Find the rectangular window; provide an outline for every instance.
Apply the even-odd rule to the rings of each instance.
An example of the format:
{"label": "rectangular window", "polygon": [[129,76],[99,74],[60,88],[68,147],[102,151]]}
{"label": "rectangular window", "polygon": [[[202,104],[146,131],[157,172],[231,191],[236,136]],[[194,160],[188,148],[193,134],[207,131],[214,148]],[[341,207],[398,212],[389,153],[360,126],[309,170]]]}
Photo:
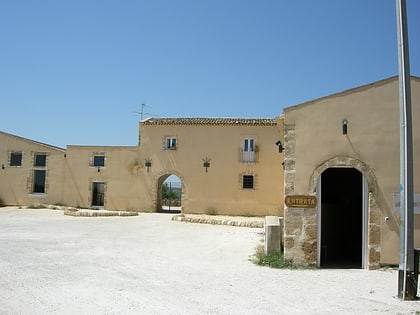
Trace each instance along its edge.
{"label": "rectangular window", "polygon": [[177,150],[176,149],[177,145],[177,140],[176,138],[172,138],[168,137],[167,139],[166,137],[165,145],[165,149]]}
{"label": "rectangular window", "polygon": [[256,149],[255,142],[254,138],[245,138],[243,139],[242,150],[242,162],[251,163],[255,162],[256,161],[256,157],[255,150]]}
{"label": "rectangular window", "polygon": [[243,175],[243,189],[254,189],[254,176],[252,175]]}
{"label": "rectangular window", "polygon": [[254,152],[254,139],[250,138],[245,138],[244,141],[244,152]]}
{"label": "rectangular window", "polygon": [[34,170],[33,179],[33,193],[45,193],[45,187],[46,175],[46,171],[44,170]]}
{"label": "rectangular window", "polygon": [[96,167],[104,167],[105,165],[105,156],[103,155],[94,155],[93,158],[93,166]]}
{"label": "rectangular window", "polygon": [[22,152],[11,152],[10,155],[10,159],[9,166],[22,166]]}
{"label": "rectangular window", "polygon": [[44,153],[36,153],[34,157],[34,166],[39,167],[45,167],[46,165],[46,154]]}

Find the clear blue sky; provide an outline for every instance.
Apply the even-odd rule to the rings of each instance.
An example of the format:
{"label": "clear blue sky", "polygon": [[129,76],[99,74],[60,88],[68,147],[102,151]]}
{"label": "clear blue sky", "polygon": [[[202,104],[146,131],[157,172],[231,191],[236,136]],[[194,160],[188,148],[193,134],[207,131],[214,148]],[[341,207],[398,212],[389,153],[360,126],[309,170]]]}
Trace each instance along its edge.
{"label": "clear blue sky", "polygon": [[[146,112],[162,117],[274,117],[282,113],[283,108],[396,75],[398,70],[395,0],[292,0],[70,0],[0,0],[0,87],[1,123],[0,130],[54,145],[64,147],[69,144],[114,145],[136,145],[140,105],[146,103]],[[420,76],[420,0],[407,0],[410,43],[411,75]]]}

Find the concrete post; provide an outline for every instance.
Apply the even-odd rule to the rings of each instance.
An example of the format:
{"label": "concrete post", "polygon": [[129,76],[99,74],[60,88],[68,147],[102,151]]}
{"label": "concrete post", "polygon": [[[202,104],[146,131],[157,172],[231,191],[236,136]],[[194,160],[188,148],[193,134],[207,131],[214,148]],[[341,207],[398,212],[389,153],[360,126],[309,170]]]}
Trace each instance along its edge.
{"label": "concrete post", "polygon": [[264,250],[265,254],[272,252],[282,252],[282,245],[283,223],[283,218],[276,216],[265,216],[265,231],[264,246]]}

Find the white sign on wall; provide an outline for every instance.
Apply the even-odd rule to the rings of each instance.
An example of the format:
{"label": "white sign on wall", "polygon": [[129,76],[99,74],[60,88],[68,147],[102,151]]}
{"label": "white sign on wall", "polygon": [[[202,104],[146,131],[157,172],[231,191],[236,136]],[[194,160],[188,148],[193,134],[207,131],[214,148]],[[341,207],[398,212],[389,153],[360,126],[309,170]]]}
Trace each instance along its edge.
{"label": "white sign on wall", "polygon": [[[414,197],[414,214],[420,214],[420,194],[415,194]],[[399,193],[395,193],[394,196],[394,211],[398,213],[400,213],[400,195]]]}

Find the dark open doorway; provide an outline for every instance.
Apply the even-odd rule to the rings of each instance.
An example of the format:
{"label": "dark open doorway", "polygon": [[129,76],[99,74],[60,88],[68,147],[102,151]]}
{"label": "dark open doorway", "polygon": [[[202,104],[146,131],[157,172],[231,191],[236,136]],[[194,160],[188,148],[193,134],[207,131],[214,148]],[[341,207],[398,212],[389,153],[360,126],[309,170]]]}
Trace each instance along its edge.
{"label": "dark open doorway", "polygon": [[363,268],[363,226],[364,222],[363,217],[363,176],[358,170],[351,168],[329,168],[322,173],[321,178],[321,231],[320,266],[330,268]]}
{"label": "dark open doorway", "polygon": [[105,183],[101,182],[93,182],[92,185],[92,199],[91,206],[94,207],[103,207],[104,205],[105,187]]}

